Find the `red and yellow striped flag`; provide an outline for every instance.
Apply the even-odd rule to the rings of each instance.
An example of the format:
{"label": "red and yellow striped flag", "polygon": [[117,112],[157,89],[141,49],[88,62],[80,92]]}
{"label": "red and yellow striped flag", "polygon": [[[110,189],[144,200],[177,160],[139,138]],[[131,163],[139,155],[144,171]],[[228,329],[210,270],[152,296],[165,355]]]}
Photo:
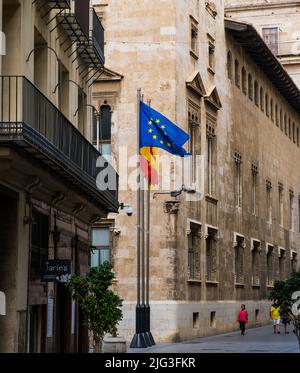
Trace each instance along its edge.
{"label": "red and yellow striped flag", "polygon": [[152,147],[144,147],[140,149],[140,166],[143,173],[146,179],[148,179],[151,188],[159,184],[159,168],[157,154],[157,149]]}

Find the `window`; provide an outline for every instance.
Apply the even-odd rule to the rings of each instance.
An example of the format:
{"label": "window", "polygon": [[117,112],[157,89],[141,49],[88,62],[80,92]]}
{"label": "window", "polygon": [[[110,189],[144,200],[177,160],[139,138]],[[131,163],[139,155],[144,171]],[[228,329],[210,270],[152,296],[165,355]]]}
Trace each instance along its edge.
{"label": "window", "polygon": [[254,96],[255,104],[258,108],[259,104],[259,86],[257,81],[255,81],[254,86]]}
{"label": "window", "polygon": [[297,270],[297,252],[293,251],[291,251],[291,273],[296,272]]}
{"label": "window", "polygon": [[247,76],[245,68],[243,66],[242,71],[242,90],[245,95],[247,95]]}
{"label": "window", "polygon": [[217,258],[216,241],[217,231],[213,229],[209,228],[208,227],[208,232],[206,240],[206,280],[209,281],[216,281],[217,279]]}
{"label": "window", "polygon": [[231,81],[233,78],[233,70],[232,53],[229,51],[228,50],[227,57],[227,69],[228,77]]}
{"label": "window", "polygon": [[267,286],[273,286],[274,284],[274,246],[267,244],[267,251],[266,249],[267,255]]}
{"label": "window", "polygon": [[200,325],[200,321],[199,312],[195,312],[194,314],[193,312],[193,328],[195,329],[199,329]]}
{"label": "window", "polygon": [[214,193],[215,179],[215,150],[216,146],[215,125],[215,119],[211,115],[207,114],[207,193],[211,195]]}
{"label": "window", "polygon": [[34,222],[31,226],[32,231],[31,254],[31,266],[30,275],[31,279],[36,280],[40,280],[41,270],[44,264],[48,259],[49,232],[49,216],[43,214],[34,209],[33,208],[32,217]]}
{"label": "window", "polygon": [[295,122],[293,122],[292,125],[292,132],[293,142],[296,143],[296,137],[295,126]]}
{"label": "window", "polygon": [[188,125],[190,138],[189,143],[189,152],[193,154],[192,160],[191,177],[191,181],[195,183],[196,175],[196,155],[201,153],[200,152],[200,148],[196,149],[198,143],[199,145],[200,143],[200,108],[191,102],[189,102],[188,105]]}
{"label": "window", "polygon": [[284,130],[286,136],[288,134],[287,129],[287,117],[285,113],[284,118]]}
{"label": "window", "polygon": [[292,190],[290,190],[289,195],[289,201],[290,217],[290,222],[289,222],[291,232],[292,231],[294,231],[294,194]]}
{"label": "window", "polygon": [[215,48],[214,39],[210,36],[208,34],[208,53],[209,59],[208,61],[209,71],[214,72],[215,66]]}
{"label": "window", "polygon": [[253,164],[252,165],[252,203],[252,214],[255,215],[256,215],[257,211],[257,181],[258,169],[257,165]]}
{"label": "window", "polygon": [[276,103],[275,108],[275,122],[277,127],[279,127],[279,119],[278,110],[278,106]]}
{"label": "window", "polygon": [[201,278],[200,263],[200,236],[201,226],[197,224],[191,223],[190,224],[190,228],[188,236],[188,279],[191,280],[200,280]]}
{"label": "window", "polygon": [[198,23],[191,15],[190,17],[190,43],[191,55],[195,58],[197,59],[198,57],[199,48],[198,43],[199,45],[198,34]]}
{"label": "window", "polygon": [[212,311],[210,314],[210,326],[211,328],[215,328],[217,327],[216,316],[216,311]]}
{"label": "window", "polygon": [[237,207],[241,207],[242,205],[242,186],[241,171],[241,167],[242,159],[240,154],[236,152],[234,157],[235,173],[234,171],[235,184],[234,189],[235,187],[235,206]]}
{"label": "window", "polygon": [[243,284],[244,282],[244,258],[245,238],[242,236],[238,236],[236,237],[235,248],[235,272],[234,270],[235,278],[235,283],[239,284]]}
{"label": "window", "polygon": [[286,252],[284,248],[279,248],[279,259],[278,257],[279,263],[279,279],[282,281],[286,280],[285,279],[285,264]]}
{"label": "window", "polygon": [[252,75],[250,74],[248,74],[248,95],[250,100],[253,101],[253,82]]}
{"label": "window", "polygon": [[267,92],[265,95],[265,111],[267,116],[269,117],[269,97]]}
{"label": "window", "polygon": [[271,97],[270,102],[270,108],[271,120],[274,121],[274,109],[273,100]]}
{"label": "window", "polygon": [[264,111],[264,91],[262,87],[260,89],[260,105],[261,111]]}
{"label": "window", "polygon": [[111,241],[110,228],[108,227],[98,227],[100,228],[96,228],[92,229],[92,243],[93,249],[91,253],[91,267],[98,267],[102,264],[106,262],[111,262]]}
{"label": "window", "polygon": [[270,180],[267,180],[266,183],[267,202],[267,222],[271,224],[272,222],[272,184]]}
{"label": "window", "polygon": [[100,137],[101,153],[104,155],[110,155],[111,153],[111,133],[112,121],[111,123],[112,113],[111,108],[109,105],[105,104],[101,106],[100,110],[101,114],[100,131]]}
{"label": "window", "polygon": [[240,71],[239,62],[236,58],[235,63],[235,83],[238,88],[240,88]]}
{"label": "window", "polygon": [[260,286],[260,241],[252,240],[252,248],[251,246],[252,254],[252,285],[255,286]]}
{"label": "window", "polygon": [[278,51],[279,44],[278,41],[278,27],[271,27],[269,28],[263,28],[262,31],[263,38],[265,42],[268,46],[274,55],[277,56],[279,52]]}
{"label": "window", "polygon": [[283,186],[280,182],[279,184],[278,190],[279,196],[279,224],[282,228],[283,226]]}

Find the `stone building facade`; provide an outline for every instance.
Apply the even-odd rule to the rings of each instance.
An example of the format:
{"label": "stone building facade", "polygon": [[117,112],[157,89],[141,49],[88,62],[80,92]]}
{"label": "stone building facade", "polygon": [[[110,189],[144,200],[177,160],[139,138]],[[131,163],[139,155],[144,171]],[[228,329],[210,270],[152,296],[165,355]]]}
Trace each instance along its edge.
{"label": "stone building facade", "polygon": [[298,86],[300,86],[300,61],[299,57],[300,51],[298,22],[300,7],[299,1],[293,0],[271,0],[267,2],[263,0],[250,1],[244,0],[240,1],[230,0],[225,0],[225,11],[227,16],[238,20],[242,20],[253,24],[290,75]]}
{"label": "stone building facade", "polygon": [[[95,0],[94,5],[106,29],[106,70],[94,86],[94,105],[100,110],[110,110],[109,120],[103,116],[102,127],[111,129],[111,141],[104,139],[103,144],[109,143],[119,175],[127,174],[130,182],[136,161],[127,159],[136,154],[136,92],[139,87],[153,107],[175,122],[194,139],[187,145],[193,153],[204,156],[204,192],[201,200],[188,200],[185,194],[173,198],[168,194],[155,194],[151,200],[150,300],[151,306],[151,330],[156,341],[176,341],[230,331],[237,329],[236,318],[241,302],[247,305],[250,326],[261,325],[269,321],[267,296],[277,278],[285,278],[299,266],[299,190],[300,174],[297,167],[299,155],[299,116],[298,89],[251,25],[224,19],[224,1],[203,1],[159,0],[135,2],[111,0],[107,1]],[[109,214],[109,220],[101,220],[101,226],[107,226],[111,233],[110,248],[116,275],[115,288],[124,300],[124,318],[118,331],[130,341],[134,333],[136,296],[136,192],[126,185],[124,179],[120,184],[120,201],[131,204],[135,210],[132,217]],[[263,58],[269,63],[264,65]]]}
{"label": "stone building facade", "polygon": [[[103,46],[92,44],[90,38],[96,31],[103,32],[101,24],[87,1],[54,1],[0,0],[0,25],[6,39],[6,54],[0,57],[0,281],[0,289],[5,295],[5,310],[1,309],[0,324],[0,352],[88,352],[88,337],[78,305],[71,298],[62,282],[53,280],[49,282],[40,276],[49,260],[67,260],[71,267],[71,273],[86,274],[90,266],[91,228],[95,220],[106,217],[108,213],[118,211],[117,191],[100,190],[96,184],[97,169],[95,164],[100,155],[90,142],[91,100],[91,77],[97,69],[102,69],[104,63]],[[73,28],[79,37],[74,39]]]}

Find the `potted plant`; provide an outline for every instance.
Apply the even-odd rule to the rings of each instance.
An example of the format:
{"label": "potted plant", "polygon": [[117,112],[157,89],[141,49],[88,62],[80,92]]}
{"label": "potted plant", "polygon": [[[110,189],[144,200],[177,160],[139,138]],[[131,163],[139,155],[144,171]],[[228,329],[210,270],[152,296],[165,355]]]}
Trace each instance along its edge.
{"label": "potted plant", "polygon": [[120,320],[122,320],[122,313],[121,309],[122,305],[122,301],[119,296],[109,289],[114,278],[111,265],[107,262],[96,268],[91,268],[89,273],[84,277],[74,274],[66,284],[67,289],[71,294],[72,298],[77,301],[82,312],[86,323],[90,331],[92,331],[95,344],[95,352],[101,353],[104,336],[109,333],[113,336],[117,337],[117,326]]}

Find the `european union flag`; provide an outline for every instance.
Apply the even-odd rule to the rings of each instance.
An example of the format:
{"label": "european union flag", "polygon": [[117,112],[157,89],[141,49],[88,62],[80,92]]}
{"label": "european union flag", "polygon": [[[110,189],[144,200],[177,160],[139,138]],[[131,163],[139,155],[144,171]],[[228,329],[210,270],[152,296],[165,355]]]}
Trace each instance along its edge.
{"label": "european union flag", "polygon": [[148,147],[161,148],[171,153],[182,157],[190,155],[182,146],[189,140],[189,135],[179,128],[160,113],[156,111],[142,102],[140,104],[140,148]]}

